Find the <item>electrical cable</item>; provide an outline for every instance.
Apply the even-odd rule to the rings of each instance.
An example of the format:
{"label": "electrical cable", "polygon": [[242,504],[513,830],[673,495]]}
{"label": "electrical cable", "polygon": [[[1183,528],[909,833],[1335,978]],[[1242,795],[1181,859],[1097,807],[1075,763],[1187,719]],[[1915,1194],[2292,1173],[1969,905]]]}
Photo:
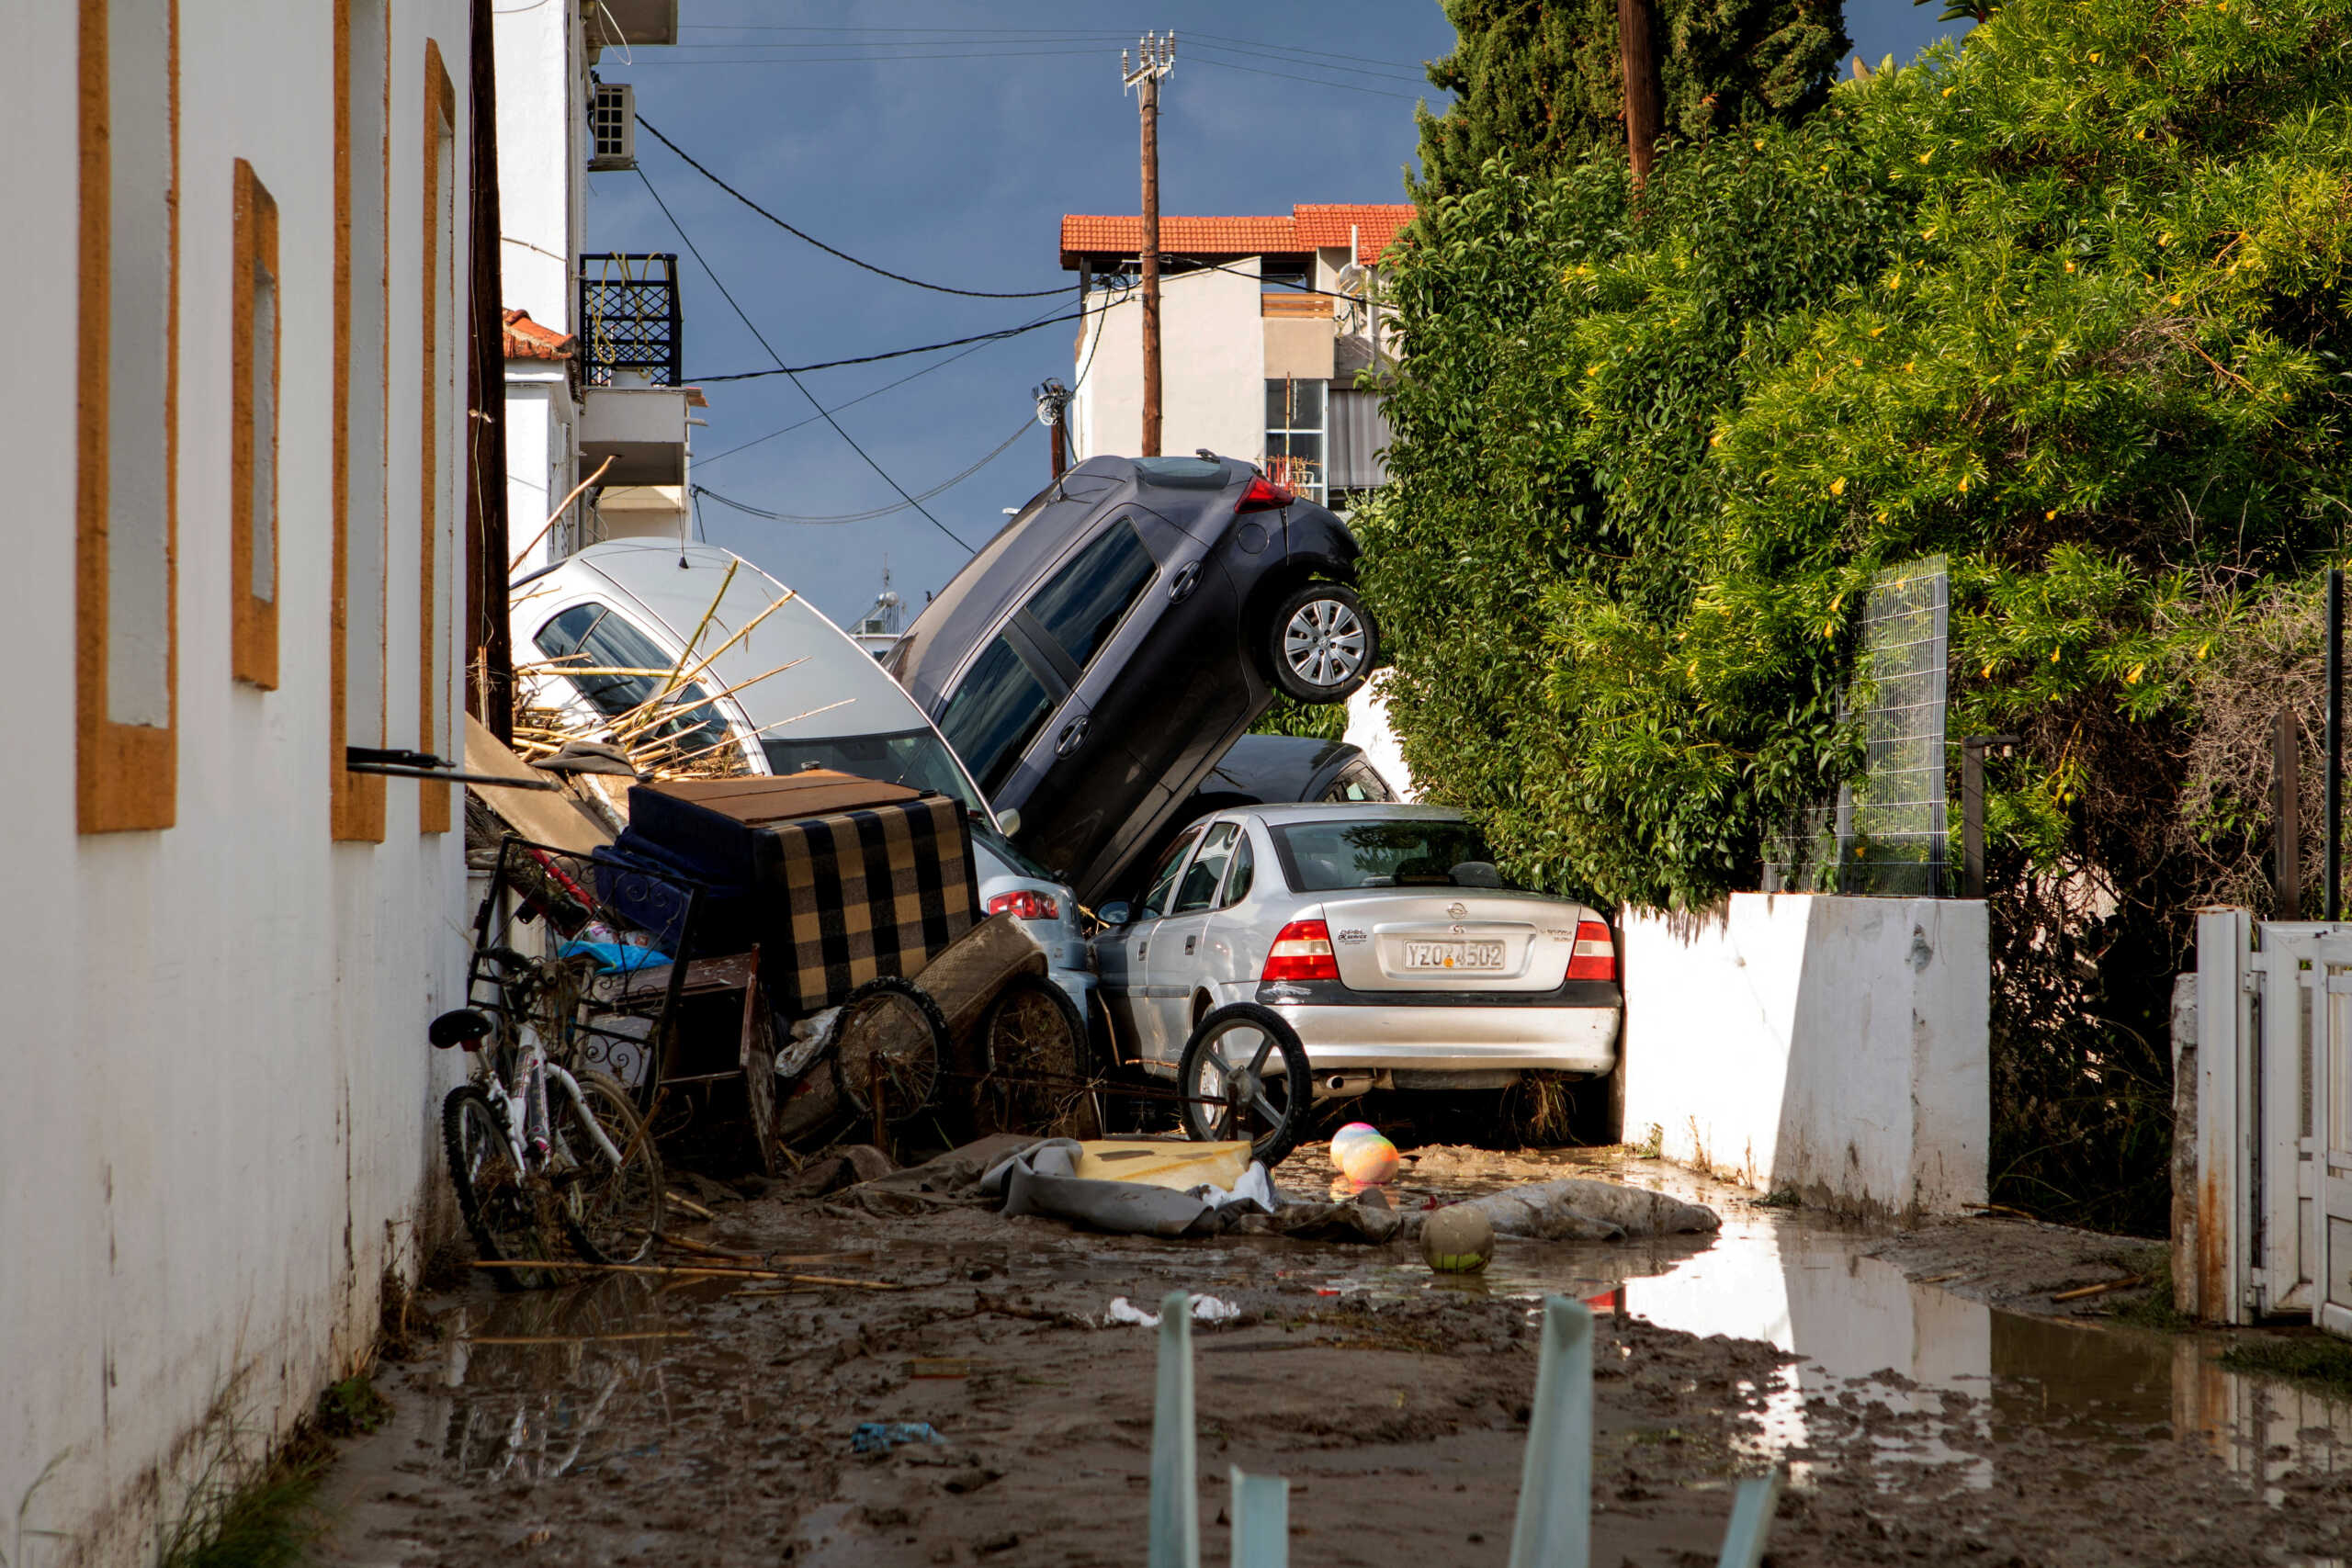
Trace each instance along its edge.
{"label": "electrical cable", "polygon": [[[782,367],[784,361],[729,291],[639,167],[638,172],[650,197],[722,296],[758,343]],[[912,498],[833,418],[791,371],[785,372],[800,392],[852,449],[936,528],[971,554],[976,551]]]}
{"label": "electrical cable", "polygon": [[1188,58],[1194,63],[1326,86],[1338,89],[1410,101],[1419,101],[1425,95],[1399,93],[1291,73],[1238,64],[1232,62],[1194,55]]}
{"label": "electrical cable", "polygon": [[1064,292],[1062,287],[1046,290],[1006,292],[971,290],[930,283],[896,273],[860,259],[819,240],[759,205],[699,163],[639,114],[636,122],[698,173],[759,215],[811,245],[863,269],[910,286],[946,294],[982,299],[1024,299],[1044,298]]}
{"label": "electrical cable", "polygon": [[[986,346],[986,342],[971,346],[858,396],[831,406],[830,412],[838,412],[959,361]],[[705,468],[718,461],[820,421],[822,415],[817,413],[705,458],[698,459],[698,466]],[[1098,319],[1097,342],[1100,336],[1100,323]],[[1042,320],[1033,324],[1046,324]]]}
{"label": "electrical cable", "polygon": [[779,366],[773,369],[690,377],[686,379],[699,383],[719,383],[765,378],[780,374],[786,376],[883,361],[967,344],[984,344],[1016,336],[1048,326],[1079,320],[1082,311],[1050,317],[1023,325],[938,343],[797,367]]}
{"label": "electrical cable", "polygon": [[1001,456],[1028,434],[1035,422],[1033,418],[1024,418],[1020,427],[1000,446],[959,473],[927,491],[902,502],[854,513],[827,516],[813,516],[780,513],[751,506],[700,485],[693,486],[695,491],[733,510],[770,521],[804,525],[831,525],[865,522],[889,515],[940,494],[962,482]]}

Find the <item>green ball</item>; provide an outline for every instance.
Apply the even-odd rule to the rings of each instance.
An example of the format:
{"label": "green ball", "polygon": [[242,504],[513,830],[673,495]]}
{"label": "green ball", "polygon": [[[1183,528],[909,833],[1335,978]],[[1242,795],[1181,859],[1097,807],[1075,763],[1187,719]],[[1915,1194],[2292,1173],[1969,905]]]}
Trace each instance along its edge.
{"label": "green ball", "polygon": [[1434,1272],[1468,1273],[1482,1270],[1491,1259],[1495,1236],[1492,1225],[1483,1211],[1462,1205],[1453,1205],[1432,1212],[1424,1222],[1419,1235],[1423,1257]]}

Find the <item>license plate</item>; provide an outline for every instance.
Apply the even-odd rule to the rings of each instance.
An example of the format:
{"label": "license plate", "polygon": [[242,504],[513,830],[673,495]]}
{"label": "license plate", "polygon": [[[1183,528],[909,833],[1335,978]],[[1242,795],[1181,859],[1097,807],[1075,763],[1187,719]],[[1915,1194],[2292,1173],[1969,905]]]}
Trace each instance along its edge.
{"label": "license plate", "polygon": [[1442,942],[1416,941],[1403,943],[1404,967],[1409,970],[1498,970],[1504,965],[1503,944],[1500,941]]}

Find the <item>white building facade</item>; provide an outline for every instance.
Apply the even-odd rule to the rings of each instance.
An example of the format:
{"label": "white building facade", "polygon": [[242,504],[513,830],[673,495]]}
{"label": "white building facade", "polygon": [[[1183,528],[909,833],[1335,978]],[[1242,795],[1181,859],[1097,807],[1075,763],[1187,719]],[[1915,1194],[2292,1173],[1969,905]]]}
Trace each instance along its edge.
{"label": "white building facade", "polygon": [[499,85],[499,153],[507,339],[505,430],[508,495],[517,572],[529,572],[588,544],[620,536],[688,536],[688,437],[702,394],[679,384],[676,257],[669,254],[585,254],[587,173],[634,166],[634,98],[626,82],[599,82],[604,67],[628,60],[633,49],[677,43],[677,0],[605,0],[595,6],[559,4],[503,6],[493,13]]}
{"label": "white building facade", "polygon": [[[1163,451],[1182,455],[1202,448],[1259,463],[1271,476],[1344,512],[1352,497],[1386,481],[1380,456],[1387,438],[1376,391],[1358,387],[1360,374],[1393,361],[1376,298],[1379,261],[1415,214],[1410,205],[1297,205],[1288,216],[1200,217],[1163,215],[1160,220]],[[1136,217],[1069,215],[1061,221],[1061,263],[1086,280],[1086,312],[1076,340],[1069,417],[1074,458],[1137,452],[1141,437],[1143,373],[1138,274],[1141,224]]]}
{"label": "white building facade", "polygon": [[461,995],[466,919],[461,803],[452,786],[348,771],[350,745],[452,754],[464,705],[470,588],[503,542],[469,493],[479,455],[466,390],[480,333],[474,205],[476,40],[489,36],[486,0],[56,0],[17,8],[0,74],[14,238],[6,268],[22,308],[0,393],[17,485],[0,618],[26,637],[1,703],[0,793],[14,829],[0,903],[6,1000],[0,1029],[0,1513],[10,1562],[146,1563],[201,1466],[238,1439],[250,1458],[369,1351],[387,1280],[412,1279],[445,1213],[436,1106],[458,1066],[425,1044],[425,1024]]}

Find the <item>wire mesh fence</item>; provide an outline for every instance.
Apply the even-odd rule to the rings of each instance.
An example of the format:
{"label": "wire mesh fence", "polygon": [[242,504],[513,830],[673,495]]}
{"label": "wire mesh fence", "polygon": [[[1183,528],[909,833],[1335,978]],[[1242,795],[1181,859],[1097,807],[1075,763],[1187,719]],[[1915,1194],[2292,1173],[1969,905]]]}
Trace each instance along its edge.
{"label": "wire mesh fence", "polygon": [[1848,696],[1848,712],[1860,719],[1866,750],[1860,777],[1841,787],[1835,802],[1803,810],[1766,862],[1766,890],[1894,897],[1942,897],[1951,891],[1946,758],[1950,578],[1940,556],[1887,570],[1877,578],[1864,603],[1861,665]]}

